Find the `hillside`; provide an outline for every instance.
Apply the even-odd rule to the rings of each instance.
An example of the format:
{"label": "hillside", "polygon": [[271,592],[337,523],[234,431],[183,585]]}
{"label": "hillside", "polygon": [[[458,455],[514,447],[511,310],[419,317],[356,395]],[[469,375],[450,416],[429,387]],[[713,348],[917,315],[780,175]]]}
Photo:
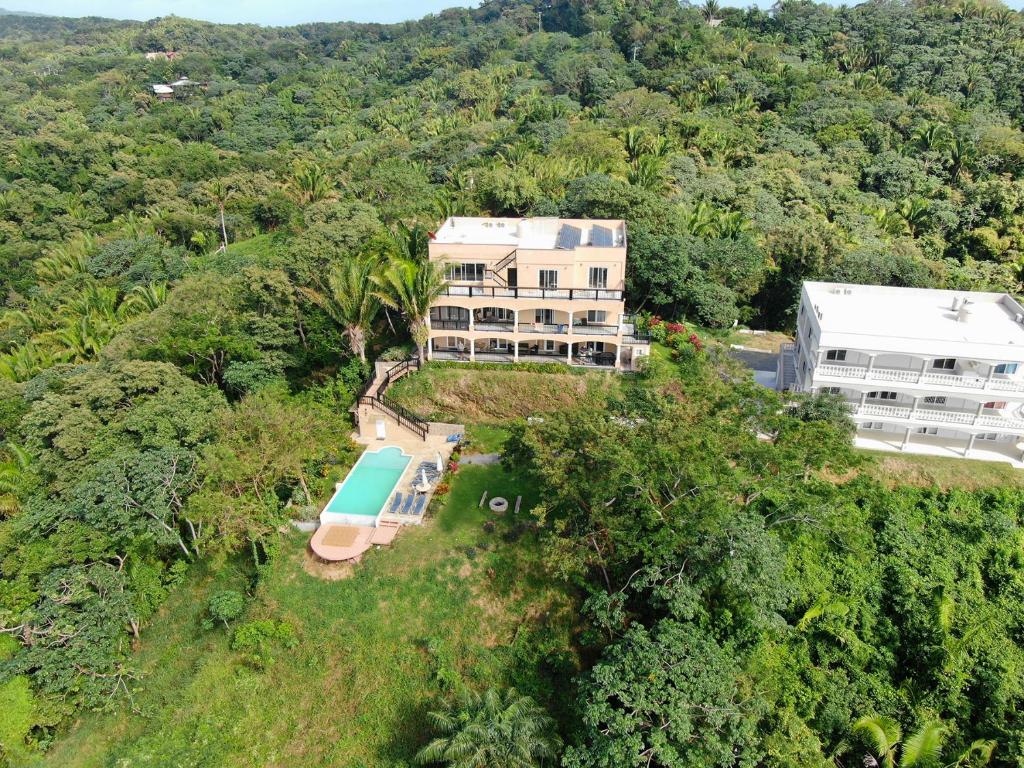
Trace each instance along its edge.
{"label": "hillside", "polygon": [[[376,359],[404,359],[422,345],[423,315],[446,276],[424,259],[431,232],[449,215],[623,218],[629,232],[627,307],[724,339],[734,325],[791,333],[799,286],[806,279],[1020,292],[1024,273],[1024,18],[994,0],[870,2],[852,8],[785,0],[769,10],[682,6],[671,0],[496,0],[402,24],[218,25],[172,17],[145,23],[0,14],[0,763],[215,765],[272,764],[406,765],[441,732],[426,723],[510,720],[531,763],[589,766],[853,765],[865,759],[918,764],[1016,766],[1022,749],[1020,489],[1004,472],[862,460],[849,451],[849,418],[830,399],[788,401],[757,387],[713,344],[672,331],[641,376],[431,367],[396,386],[396,397],[427,416],[464,419],[478,451],[506,450],[506,464],[457,473],[428,524],[342,583],[321,582],[304,570],[301,540],[284,535],[292,518],[313,518],[357,457],[348,411]],[[519,521],[485,519],[466,501],[502,481],[533,502]],[[323,666],[359,680],[377,645],[398,667],[334,697]],[[328,739],[310,732],[333,701],[339,708]],[[187,77],[170,95],[151,88]]]}

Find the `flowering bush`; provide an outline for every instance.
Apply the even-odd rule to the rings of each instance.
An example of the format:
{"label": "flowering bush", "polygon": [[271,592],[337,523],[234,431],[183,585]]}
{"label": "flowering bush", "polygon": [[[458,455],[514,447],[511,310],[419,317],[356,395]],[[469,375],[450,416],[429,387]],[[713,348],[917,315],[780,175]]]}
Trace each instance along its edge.
{"label": "flowering bush", "polygon": [[459,466],[457,462],[453,461],[448,461],[448,470],[453,474],[458,472]]}

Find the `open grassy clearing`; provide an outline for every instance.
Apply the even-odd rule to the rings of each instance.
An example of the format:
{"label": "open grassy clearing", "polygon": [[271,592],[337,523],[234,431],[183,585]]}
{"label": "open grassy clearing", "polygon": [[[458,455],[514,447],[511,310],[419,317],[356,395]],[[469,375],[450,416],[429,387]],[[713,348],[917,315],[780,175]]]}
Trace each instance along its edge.
{"label": "open grassy clearing", "polygon": [[881,451],[859,450],[867,458],[862,471],[891,487],[906,485],[929,487],[937,486],[943,489],[957,488],[971,490],[998,487],[1024,487],[1024,472],[1004,462],[990,462],[946,457],[906,454],[895,454]]}
{"label": "open grassy clearing", "polygon": [[470,424],[500,424],[518,418],[564,410],[590,395],[604,400],[618,391],[621,385],[621,375],[611,372],[590,372],[582,373],[562,372],[540,373],[502,369],[497,366],[486,369],[428,364],[423,371],[398,381],[388,394],[413,412],[433,420]]}
{"label": "open grassy clearing", "polygon": [[391,548],[370,553],[345,581],[326,581],[309,574],[305,535],[291,534],[259,588],[248,618],[281,618],[294,625],[300,645],[276,653],[276,662],[263,673],[246,668],[229,648],[227,632],[198,628],[206,598],[215,584],[244,576],[237,568],[216,580],[199,573],[173,595],[155,622],[144,633],[138,664],[145,674],[132,708],[121,705],[114,713],[88,716],[38,764],[74,768],[109,766],[404,766],[427,737],[425,714],[439,692],[465,681],[473,685],[514,684],[562,713],[571,697],[569,681],[576,668],[570,646],[577,613],[574,602],[545,576],[527,514],[499,518],[477,505],[483,490],[509,497],[522,493],[524,510],[537,502],[519,480],[497,465],[461,468],[439,515],[422,527],[405,529]]}

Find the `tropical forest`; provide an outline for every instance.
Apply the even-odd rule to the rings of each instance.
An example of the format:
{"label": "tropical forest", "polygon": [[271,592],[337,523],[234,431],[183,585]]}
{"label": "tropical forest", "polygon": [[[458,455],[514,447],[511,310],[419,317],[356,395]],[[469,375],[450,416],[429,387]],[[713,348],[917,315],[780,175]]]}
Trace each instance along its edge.
{"label": "tropical forest", "polygon": [[[780,393],[760,385],[729,349],[739,339],[792,336],[803,281],[1024,292],[1024,15],[994,0],[871,0],[852,7],[793,0],[748,9],[668,0],[488,0],[398,24],[221,25],[170,16],[145,22],[0,13],[0,766],[78,768],[308,766],[351,768],[781,768],[785,767],[1024,768],[1024,474],[1009,465],[874,453],[853,448],[854,424],[836,396]],[[462,459],[449,464],[421,524],[347,570],[323,573],[296,524],[314,519],[360,455],[351,414],[378,363],[423,357],[428,308],[444,289],[444,271],[426,256],[433,233],[451,216],[624,219],[629,238],[626,304],[653,339],[648,363],[629,375],[546,363],[428,362],[395,385],[389,396],[423,418],[466,425]],[[480,494],[520,498],[516,513],[493,514]]]}

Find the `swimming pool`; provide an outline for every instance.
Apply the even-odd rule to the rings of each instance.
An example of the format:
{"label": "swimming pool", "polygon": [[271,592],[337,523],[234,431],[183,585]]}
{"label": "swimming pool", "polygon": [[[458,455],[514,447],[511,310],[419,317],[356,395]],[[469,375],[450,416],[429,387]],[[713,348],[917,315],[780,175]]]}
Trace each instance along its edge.
{"label": "swimming pool", "polygon": [[399,448],[391,446],[374,451],[364,452],[330,500],[321,514],[321,523],[332,523],[350,525],[374,526],[378,516],[412,458]]}

